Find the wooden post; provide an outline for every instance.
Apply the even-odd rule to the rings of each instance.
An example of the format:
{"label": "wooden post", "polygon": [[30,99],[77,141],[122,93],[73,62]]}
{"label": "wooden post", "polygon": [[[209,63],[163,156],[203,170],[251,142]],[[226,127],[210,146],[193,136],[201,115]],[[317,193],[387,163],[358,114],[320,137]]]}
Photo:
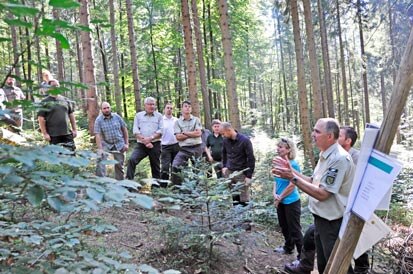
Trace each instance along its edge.
{"label": "wooden post", "polygon": [[[401,119],[401,115],[404,108],[411,88],[413,83],[413,30],[412,28],[408,41],[393,88],[390,100],[387,107],[388,112],[384,118],[378,138],[375,145],[375,149],[387,154],[389,153]],[[325,272],[329,274],[343,274],[347,273],[352,257],[364,225],[364,221],[355,215],[351,214],[347,227],[342,239],[338,245],[337,250],[334,251],[335,256],[330,256],[328,264],[332,264]]]}

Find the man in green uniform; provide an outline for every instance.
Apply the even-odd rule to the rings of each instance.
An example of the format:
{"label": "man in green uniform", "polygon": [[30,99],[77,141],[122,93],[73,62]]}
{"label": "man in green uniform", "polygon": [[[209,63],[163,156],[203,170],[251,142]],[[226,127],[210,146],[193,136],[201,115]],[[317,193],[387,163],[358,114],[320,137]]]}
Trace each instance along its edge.
{"label": "man in green uniform", "polygon": [[[77,135],[77,128],[74,113],[74,102],[69,100],[69,99],[60,95],[49,94],[49,96],[42,100],[41,103],[42,108],[38,113],[38,121],[43,138],[51,144],[59,144],[73,151],[76,149],[74,139]],[[49,81],[49,84],[52,89],[59,87],[59,82],[54,79]]]}
{"label": "man in green uniform", "polygon": [[[312,176],[308,177],[293,170],[286,159],[278,158],[275,163],[274,173],[283,178],[288,179],[309,195],[309,209],[314,214],[315,232],[315,237],[318,269],[319,273],[323,273],[325,269],[339,232],[345,208],[350,191],[355,169],[351,157],[338,143],[340,128],[338,123],[335,119],[329,118],[321,118],[317,122],[313,130],[312,137],[315,144],[320,150],[320,157]],[[352,273],[351,267],[348,273]]]}

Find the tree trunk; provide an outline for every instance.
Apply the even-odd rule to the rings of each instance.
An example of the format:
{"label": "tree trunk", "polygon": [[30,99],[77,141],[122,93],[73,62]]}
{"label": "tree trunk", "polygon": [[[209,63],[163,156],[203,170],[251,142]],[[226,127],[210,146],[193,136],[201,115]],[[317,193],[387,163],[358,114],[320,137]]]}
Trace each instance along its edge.
{"label": "tree trunk", "polygon": [[[32,61],[33,63],[32,56],[32,46],[31,48],[32,43],[30,39],[29,29],[26,26],[25,31],[26,38],[27,56],[27,77],[26,88],[27,88],[25,94],[27,100],[33,100],[31,91],[32,91],[33,84],[32,77]],[[27,22],[26,18],[25,21]]]}
{"label": "tree trunk", "polygon": [[363,87],[364,95],[365,117],[365,121],[366,123],[370,123],[370,118],[369,97],[368,91],[367,72],[367,57],[365,53],[365,49],[363,31],[361,4],[361,0],[357,0],[357,14],[359,30],[360,44],[362,68],[362,75]]}
{"label": "tree trunk", "polygon": [[333,93],[331,75],[330,61],[328,43],[327,36],[327,32],[325,24],[325,18],[324,11],[321,0],[317,0],[318,14],[320,26],[321,42],[323,61],[324,76],[325,88],[325,94],[324,98],[327,102],[328,114],[329,117],[334,118],[335,116],[334,110]]}
{"label": "tree trunk", "polygon": [[[79,78],[79,82],[82,83],[84,82],[84,78],[83,61],[83,56],[80,45],[79,38],[79,31],[76,31],[75,40],[76,38],[76,45],[77,61],[77,65]],[[82,109],[84,114],[87,114],[87,107],[86,94],[84,89],[82,88],[80,89],[81,105]]]}
{"label": "tree trunk", "polygon": [[386,94],[385,81],[384,77],[384,73],[383,69],[380,73],[380,85],[381,97],[382,103],[383,117],[383,119],[386,114],[387,112],[387,103]]}
{"label": "tree trunk", "polygon": [[339,38],[340,58],[341,73],[342,75],[341,80],[342,78],[343,99],[343,106],[344,108],[342,113],[342,117],[346,125],[349,125],[350,121],[349,119],[348,100],[348,96],[347,83],[346,74],[345,63],[344,48],[342,36],[341,23],[340,7],[339,2],[340,1],[336,0],[337,18],[338,38]]}
{"label": "tree trunk", "polygon": [[235,70],[233,62],[232,48],[232,44],[228,11],[228,7],[227,0],[217,0],[218,7],[219,13],[219,22],[221,30],[222,36],[222,41],[224,53],[224,63],[226,83],[226,88],[228,100],[229,118],[232,124],[235,129],[241,129],[241,124],[239,112],[238,101],[236,86],[236,81]]}
{"label": "tree trunk", "polygon": [[284,53],[283,44],[283,39],[282,41],[283,36],[281,33],[281,29],[280,14],[277,14],[276,19],[277,17],[277,26],[278,34],[279,40],[278,38],[279,49],[280,55],[279,53],[281,68],[280,72],[282,77],[282,81],[284,94],[284,107],[286,122],[288,125],[290,122],[290,111],[288,105],[288,92],[286,80],[285,69]]}
{"label": "tree trunk", "polygon": [[[96,88],[95,73],[94,64],[91,41],[91,36],[90,32],[86,31],[81,31],[81,36],[82,48],[84,67],[84,77],[85,83],[88,87],[87,96],[87,106],[88,124],[89,134],[92,135],[94,134],[94,123],[98,114],[97,93]],[[90,18],[89,13],[88,0],[81,0],[80,13],[80,23],[84,26],[89,27]]]}
{"label": "tree trunk", "polygon": [[185,52],[187,69],[188,81],[188,88],[189,96],[192,106],[192,111],[193,115],[199,117],[200,113],[197,91],[196,78],[196,74],[195,57],[192,39],[192,32],[188,0],[181,0],[182,21],[184,36]]}
{"label": "tree trunk", "polygon": [[207,19],[207,14],[211,13],[209,12],[211,11],[207,10],[211,8],[210,3],[212,1],[208,1],[208,5],[206,5],[206,0],[202,0],[203,22],[203,38],[205,49],[206,57],[205,55],[206,62],[207,86],[208,90],[209,102],[210,103],[209,107],[211,114],[211,119],[213,118],[212,115],[213,110],[215,105],[213,103],[213,95],[212,90],[208,87],[208,83],[211,83],[211,63],[209,55],[214,54],[212,53],[207,53],[208,49],[210,48],[208,43],[208,39],[207,22],[209,23],[210,19],[209,16]]}
{"label": "tree trunk", "polygon": [[302,132],[304,144],[304,148],[305,154],[310,161],[312,166],[315,167],[315,161],[312,148],[311,136],[308,104],[307,101],[307,92],[305,82],[305,76],[304,59],[299,22],[299,17],[297,4],[297,0],[291,0],[291,12],[293,28],[294,40],[296,56],[297,68],[297,77],[299,93],[300,121]]}
{"label": "tree trunk", "polygon": [[[60,41],[56,39],[55,40],[56,51],[57,69],[57,78],[59,81],[63,81],[65,80],[64,65],[64,59],[63,52]],[[54,7],[52,12],[54,20],[60,20],[60,14],[58,9],[55,8]]]}
{"label": "tree trunk", "polygon": [[125,0],[126,2],[126,7],[128,23],[129,44],[130,50],[132,70],[133,84],[134,88],[135,104],[135,108],[136,112],[140,111],[142,108],[141,102],[140,85],[138,74],[137,54],[135,40],[134,26],[133,22],[132,5],[131,0]]}
{"label": "tree trunk", "polygon": [[313,22],[312,16],[311,5],[310,0],[303,0],[304,10],[305,23],[307,36],[307,41],[310,61],[311,75],[311,79],[313,90],[313,112],[314,120],[318,120],[318,119],[323,117],[323,111],[322,96],[321,91],[319,69],[318,60],[316,52],[316,48],[314,39]]}
{"label": "tree trunk", "polygon": [[181,75],[182,69],[181,54],[181,50],[182,49],[178,48],[173,62],[174,63],[175,71],[174,88],[177,93],[178,93],[177,100],[175,103],[178,107],[180,105],[182,93],[182,80]]}
{"label": "tree trunk", "polygon": [[395,83],[396,77],[396,68],[395,70],[396,64],[396,56],[395,51],[396,51],[395,47],[394,36],[393,22],[394,23],[393,19],[393,15],[392,11],[393,1],[389,0],[388,0],[388,4],[389,22],[389,34],[390,38],[391,54],[391,70],[393,78],[393,84]]}
{"label": "tree trunk", "polygon": [[[38,83],[41,83],[42,81],[42,64],[41,55],[40,40],[38,35],[37,35],[34,37],[35,41],[36,54],[37,70],[37,79]],[[39,21],[37,17],[35,17],[35,26],[38,27]]]}
{"label": "tree trunk", "polygon": [[206,72],[204,58],[204,48],[202,42],[201,26],[200,25],[197,6],[197,0],[191,0],[192,8],[192,13],[194,26],[194,30],[196,39],[197,53],[200,79],[202,96],[203,98],[203,112],[205,116],[205,122],[204,124],[206,128],[211,128],[211,116],[210,103],[208,91],[207,86]]}
{"label": "tree trunk", "polygon": [[156,58],[154,43],[153,36],[153,3],[151,2],[147,8],[148,9],[149,19],[150,42],[151,44],[151,52],[153,64],[154,71],[155,77],[154,76],[155,83],[157,102],[158,106],[157,104],[158,109],[160,109],[160,97],[158,73]]}
{"label": "tree trunk", "polygon": [[252,86],[251,75],[252,73],[250,56],[249,39],[249,34],[247,30],[247,35],[246,40],[247,38],[246,45],[246,49],[247,57],[246,55],[247,61],[247,71],[248,91],[248,96],[249,108],[252,109],[256,109],[257,107],[256,95],[255,91],[252,90]]}
{"label": "tree trunk", "polygon": [[[13,54],[13,64],[17,64],[14,69],[15,71],[15,75],[19,78],[21,78],[21,74],[19,62],[18,61],[20,57],[18,37],[16,27],[12,25],[11,27],[10,25],[10,30],[12,38]],[[11,13],[9,16],[10,19],[14,19],[14,17]]]}
{"label": "tree trunk", "polygon": [[115,98],[116,110],[119,115],[123,116],[122,105],[122,97],[119,82],[119,71],[118,56],[118,52],[116,40],[115,23],[115,13],[114,2],[113,0],[109,0],[110,15],[110,19],[111,29],[110,28],[111,36],[112,55],[113,73],[114,90]]}
{"label": "tree trunk", "polygon": [[[208,16],[208,26],[209,30],[208,35],[209,38],[210,60],[211,65],[210,70],[210,76],[211,80],[212,80],[216,78],[215,64],[215,50],[214,39],[212,21],[211,8],[212,10],[211,1],[208,1],[208,8],[207,12]],[[220,110],[220,106],[218,98],[219,96],[217,92],[213,92],[213,105],[212,109],[215,109],[214,118],[218,119],[219,117]]]}
{"label": "tree trunk", "polygon": [[104,40],[101,36],[100,32],[100,28],[98,24],[96,26],[96,33],[98,41],[99,49],[101,56],[103,71],[105,82],[104,89],[105,87],[105,96],[104,100],[108,102],[110,105],[112,102],[112,96],[109,83],[110,81],[108,75],[108,67],[107,62],[108,64],[105,48],[103,43],[102,40]]}

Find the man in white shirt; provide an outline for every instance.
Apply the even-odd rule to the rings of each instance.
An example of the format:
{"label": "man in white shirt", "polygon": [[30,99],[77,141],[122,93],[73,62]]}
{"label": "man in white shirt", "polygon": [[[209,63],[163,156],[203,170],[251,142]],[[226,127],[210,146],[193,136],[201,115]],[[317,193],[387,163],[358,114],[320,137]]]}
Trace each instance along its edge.
{"label": "man in white shirt", "polygon": [[[172,115],[173,111],[173,106],[171,102],[167,102],[164,107],[163,124],[163,131],[161,139],[161,179],[166,180],[170,180],[170,172],[172,165],[174,159],[180,149],[179,144],[175,136],[174,131],[174,127],[175,123],[178,119]],[[166,186],[166,184],[161,183],[161,186]]]}

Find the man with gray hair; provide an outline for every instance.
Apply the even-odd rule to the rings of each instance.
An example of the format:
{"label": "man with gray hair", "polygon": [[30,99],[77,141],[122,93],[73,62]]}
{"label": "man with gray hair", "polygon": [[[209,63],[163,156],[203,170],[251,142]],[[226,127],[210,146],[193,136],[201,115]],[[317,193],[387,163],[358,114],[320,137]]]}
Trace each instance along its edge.
{"label": "man with gray hair", "polygon": [[126,179],[132,180],[134,179],[136,167],[142,159],[149,156],[150,166],[151,166],[152,178],[159,179],[161,178],[160,167],[161,143],[160,143],[163,127],[163,119],[161,114],[155,110],[156,108],[156,99],[152,97],[147,97],[144,101],[144,106],[145,110],[137,113],[134,118],[133,133],[137,140],[137,144],[128,162]]}
{"label": "man with gray hair", "polygon": [[[312,135],[313,141],[320,151],[320,157],[312,176],[308,177],[292,169],[288,160],[278,157],[274,160],[275,166],[273,173],[281,177],[289,180],[304,192],[310,196],[309,201],[309,208],[314,217],[315,231],[315,242],[316,248],[318,269],[319,273],[323,273],[326,267],[333,248],[338,236],[354,175],[355,168],[351,157],[347,151],[339,145],[338,141],[340,129],[337,120],[330,118],[320,118],[314,126]],[[348,273],[353,273],[351,266]]]}

